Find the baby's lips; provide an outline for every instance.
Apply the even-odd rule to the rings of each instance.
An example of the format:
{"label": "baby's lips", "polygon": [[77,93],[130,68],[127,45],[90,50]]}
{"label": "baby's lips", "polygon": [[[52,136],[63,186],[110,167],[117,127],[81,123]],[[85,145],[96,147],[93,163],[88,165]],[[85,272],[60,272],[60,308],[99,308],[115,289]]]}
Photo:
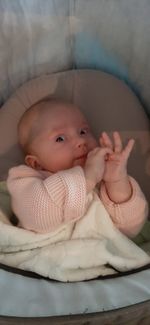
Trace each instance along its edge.
{"label": "baby's lips", "polygon": [[77,157],[76,156],[76,160],[86,160],[87,158],[87,154],[83,154]]}

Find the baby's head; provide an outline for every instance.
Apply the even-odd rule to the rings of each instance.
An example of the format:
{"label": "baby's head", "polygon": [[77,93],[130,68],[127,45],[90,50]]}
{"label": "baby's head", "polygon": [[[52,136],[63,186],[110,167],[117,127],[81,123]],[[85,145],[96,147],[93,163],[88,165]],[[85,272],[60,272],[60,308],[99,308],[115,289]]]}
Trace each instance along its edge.
{"label": "baby's head", "polygon": [[79,109],[74,105],[70,103],[58,100],[44,100],[30,107],[23,115],[19,123],[18,128],[19,142],[25,154],[25,163],[35,169],[48,170],[46,171],[55,172],[71,168],[78,165],[84,166],[86,159],[88,153],[98,145],[91,131],[87,121]]}

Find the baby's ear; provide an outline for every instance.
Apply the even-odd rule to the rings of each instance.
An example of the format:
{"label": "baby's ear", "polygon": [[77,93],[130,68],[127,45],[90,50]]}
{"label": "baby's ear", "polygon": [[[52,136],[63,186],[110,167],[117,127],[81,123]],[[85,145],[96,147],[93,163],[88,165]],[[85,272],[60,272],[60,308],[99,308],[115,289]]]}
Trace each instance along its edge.
{"label": "baby's ear", "polygon": [[36,156],[32,155],[26,155],[25,160],[26,165],[33,168],[33,169],[40,170],[42,169],[40,163],[39,165],[38,158]]}

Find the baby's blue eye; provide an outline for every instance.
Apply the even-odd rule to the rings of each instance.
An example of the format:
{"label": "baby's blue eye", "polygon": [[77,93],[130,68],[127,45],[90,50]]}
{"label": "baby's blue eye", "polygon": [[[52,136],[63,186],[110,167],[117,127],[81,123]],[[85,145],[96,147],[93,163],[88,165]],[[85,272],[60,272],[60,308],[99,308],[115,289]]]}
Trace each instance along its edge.
{"label": "baby's blue eye", "polygon": [[63,136],[59,136],[56,138],[56,142],[63,142],[65,139],[65,137]]}

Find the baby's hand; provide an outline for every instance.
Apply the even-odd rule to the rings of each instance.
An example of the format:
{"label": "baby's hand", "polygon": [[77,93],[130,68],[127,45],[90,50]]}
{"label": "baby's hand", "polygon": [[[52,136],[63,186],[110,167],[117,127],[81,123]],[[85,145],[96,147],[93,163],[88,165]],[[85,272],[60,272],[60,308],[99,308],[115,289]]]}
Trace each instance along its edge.
{"label": "baby's hand", "polygon": [[101,147],[105,148],[109,148],[113,151],[112,153],[107,155],[104,174],[103,176],[103,180],[107,182],[115,182],[121,180],[127,176],[127,162],[131,152],[134,145],[134,140],[130,139],[124,149],[123,150],[123,146],[121,138],[118,132],[113,132],[113,140],[112,142],[110,138],[106,132],[103,132],[99,140],[100,142]]}
{"label": "baby's hand", "polygon": [[106,157],[108,154],[112,154],[112,149],[108,147],[102,148],[98,147],[89,152],[84,168],[84,171],[87,184],[88,191],[92,190],[96,185],[96,184],[100,182],[103,177],[103,175],[105,167],[105,161]]}

